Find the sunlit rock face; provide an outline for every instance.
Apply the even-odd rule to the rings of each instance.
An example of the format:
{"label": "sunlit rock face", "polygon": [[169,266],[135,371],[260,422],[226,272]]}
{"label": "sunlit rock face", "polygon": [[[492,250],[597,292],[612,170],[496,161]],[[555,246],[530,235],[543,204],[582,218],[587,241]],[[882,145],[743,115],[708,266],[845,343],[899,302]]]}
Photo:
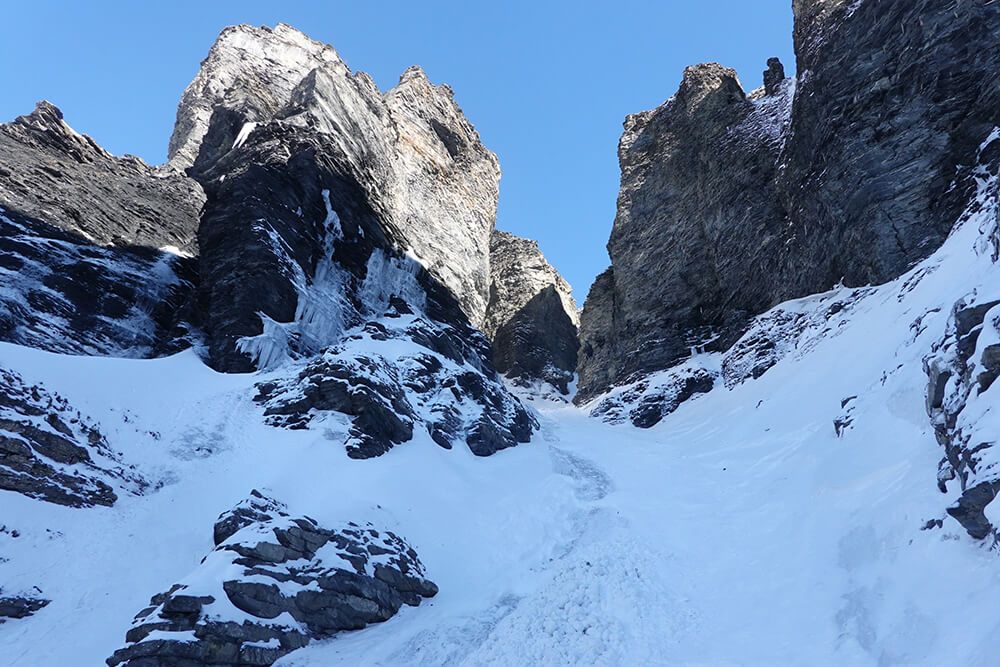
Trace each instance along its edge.
{"label": "sunlit rock face", "polygon": [[747,94],[732,70],[712,63],[689,67],[677,93],[657,109],[627,117],[619,149],[622,177],[617,216],[608,246],[613,268],[596,282],[582,314],[579,400],[588,400],[610,387],[679,363],[694,350],[726,350],[742,334],[750,317],[786,299],[822,291],[838,283],[857,285],[883,282],[899,275],[940,245],[975,187],[970,175],[978,147],[1000,119],[995,37],[1000,27],[1000,12],[988,3],[897,2],[795,2],[796,78],[779,80],[784,68],[773,58],[764,74],[765,87]]}

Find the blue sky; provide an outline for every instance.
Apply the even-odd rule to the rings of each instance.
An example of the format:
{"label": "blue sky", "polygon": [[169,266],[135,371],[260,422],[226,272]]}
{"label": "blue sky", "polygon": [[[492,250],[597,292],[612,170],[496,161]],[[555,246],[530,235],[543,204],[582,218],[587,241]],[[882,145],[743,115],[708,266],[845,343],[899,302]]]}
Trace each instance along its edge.
{"label": "blue sky", "polygon": [[609,264],[605,247],[614,217],[619,175],[616,150],[624,115],[657,106],[675,91],[685,65],[712,60],[736,68],[746,89],[759,87],[766,58],[777,55],[793,72],[791,0],[684,0],[592,2],[535,1],[483,2],[272,1],[70,2],[32,0],[3,3],[5,33],[0,42],[0,121],[30,112],[37,99],[49,99],[63,110],[68,122],[116,154],[133,153],[152,163],[163,162],[178,100],[219,31],[226,25],[289,23],[313,37],[332,44],[353,69],[368,71],[383,89],[391,87],[409,64],[421,64],[433,81],[452,85],[459,103],[500,161],[503,174],[497,227],[539,240],[546,257],[570,280],[580,305],[594,277]]}

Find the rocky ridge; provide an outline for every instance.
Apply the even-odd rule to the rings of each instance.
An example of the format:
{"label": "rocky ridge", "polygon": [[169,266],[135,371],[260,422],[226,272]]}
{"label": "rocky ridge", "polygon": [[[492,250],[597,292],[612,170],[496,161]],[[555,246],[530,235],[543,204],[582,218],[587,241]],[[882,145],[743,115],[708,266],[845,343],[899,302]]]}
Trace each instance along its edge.
{"label": "rocky ridge", "polygon": [[195,235],[204,194],[195,181],[169,169],[152,168],[135,156],[116,157],[104,150],[90,137],[76,132],[66,123],[60,110],[50,103],[42,101],[32,113],[0,126],[0,204],[14,213],[45,221],[96,245],[105,246],[144,246],[154,248],[171,247],[182,253],[196,253]]}

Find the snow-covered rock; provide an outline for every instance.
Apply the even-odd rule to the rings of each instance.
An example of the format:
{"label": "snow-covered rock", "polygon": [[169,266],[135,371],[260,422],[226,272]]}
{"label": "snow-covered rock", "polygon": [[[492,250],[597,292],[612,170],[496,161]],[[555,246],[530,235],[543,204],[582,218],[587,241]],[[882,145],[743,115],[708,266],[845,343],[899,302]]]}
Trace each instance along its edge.
{"label": "snow-covered rock", "polygon": [[289,377],[259,383],[256,400],[263,405],[267,423],[288,428],[306,428],[311,422],[348,417],[345,446],[351,458],[371,458],[413,438],[415,426],[423,429],[440,446],[450,450],[456,443],[464,443],[476,456],[486,456],[529,440],[537,425],[535,418],[505,388],[487,363],[488,345],[480,333],[431,322],[399,304],[383,318],[369,322]]}
{"label": "snow-covered rock", "polygon": [[109,666],[240,665],[268,666],[286,654],[304,646],[313,638],[324,638],[346,630],[357,630],[392,617],[404,604],[414,606],[437,593],[437,587],[425,578],[422,564],[413,549],[392,531],[378,531],[370,524],[347,523],[334,529],[324,528],[308,517],[292,517],[283,504],[254,490],[251,497],[220,517],[215,529],[216,547],[192,574],[163,593],[153,596],[149,607],[139,612],[126,635],[127,646],[115,652],[107,661]]}
{"label": "snow-covered rock", "polygon": [[0,490],[18,493],[30,498],[72,507],[111,506],[117,501],[116,489],[136,494],[141,493],[147,485],[141,476],[128,468],[111,448],[96,424],[76,410],[60,395],[51,393],[41,386],[27,384],[17,372],[0,368]]}
{"label": "snow-covered rock", "polygon": [[47,223],[22,216],[0,206],[0,340],[62,353],[136,357],[161,356],[185,346],[192,335],[190,320],[194,313],[186,309],[194,290],[195,264],[191,259],[148,247],[112,248],[98,246]]}

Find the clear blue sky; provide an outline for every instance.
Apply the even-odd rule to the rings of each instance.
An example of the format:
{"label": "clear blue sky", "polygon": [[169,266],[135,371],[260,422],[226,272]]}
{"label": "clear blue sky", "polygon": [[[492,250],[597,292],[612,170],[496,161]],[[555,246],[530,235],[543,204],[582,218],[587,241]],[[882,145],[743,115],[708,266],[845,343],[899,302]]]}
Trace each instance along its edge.
{"label": "clear blue sky", "polygon": [[0,121],[30,112],[37,99],[48,99],[61,108],[70,124],[116,154],[133,153],[152,163],[163,162],[179,96],[222,27],[239,22],[270,26],[282,20],[335,47],[353,69],[368,71],[383,89],[391,87],[408,65],[420,63],[433,81],[452,85],[461,106],[499,159],[503,173],[498,223],[499,228],[537,239],[547,257],[573,285],[580,305],[594,277],[609,264],[605,247],[614,216],[619,176],[616,149],[624,115],[657,106],[675,92],[685,65],[714,60],[736,69],[746,89],[758,88],[767,57],[778,56],[793,73],[791,0],[525,1],[488,2],[258,1],[173,0],[165,2],[27,0],[3,3],[4,34],[0,42]]}

